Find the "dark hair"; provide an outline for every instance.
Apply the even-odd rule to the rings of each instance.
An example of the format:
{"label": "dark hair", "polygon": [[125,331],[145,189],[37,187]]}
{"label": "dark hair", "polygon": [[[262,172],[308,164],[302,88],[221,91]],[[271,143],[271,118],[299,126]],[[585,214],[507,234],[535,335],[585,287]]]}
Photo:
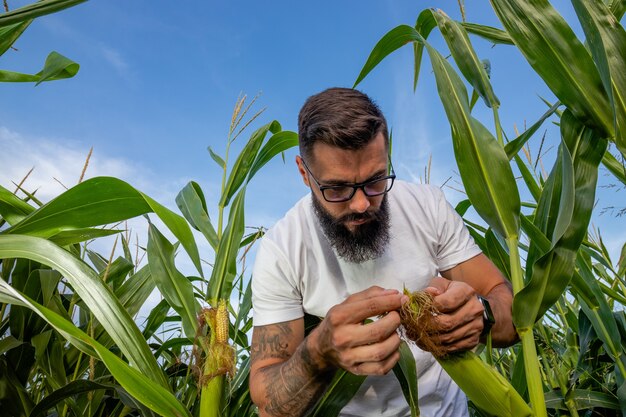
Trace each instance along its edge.
{"label": "dark hair", "polygon": [[388,133],[386,120],[378,106],[365,94],[357,90],[348,88],[330,88],[308,98],[300,111],[298,121],[299,145],[301,155],[306,159],[311,157],[313,148],[315,143],[323,143],[347,150],[357,150],[363,148],[379,133],[383,134],[386,146],[388,146]]}

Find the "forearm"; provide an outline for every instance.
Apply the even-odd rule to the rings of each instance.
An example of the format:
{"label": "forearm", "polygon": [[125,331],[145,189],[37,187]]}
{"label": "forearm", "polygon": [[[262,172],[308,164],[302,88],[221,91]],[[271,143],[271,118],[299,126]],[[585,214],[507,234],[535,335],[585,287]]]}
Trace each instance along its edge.
{"label": "forearm", "polygon": [[258,370],[256,377],[257,381],[252,384],[261,389],[255,389],[255,402],[259,409],[260,417],[303,416],[318,400],[326,388],[333,374],[332,370],[320,370],[319,365],[313,361],[309,347],[310,339],[306,338],[287,361],[268,366]]}
{"label": "forearm", "polygon": [[495,319],[495,323],[491,330],[492,342],[495,347],[506,347],[511,345],[518,341],[518,336],[512,321],[512,304],[513,296],[511,287],[509,283],[505,281],[492,289],[485,296],[489,302]]}

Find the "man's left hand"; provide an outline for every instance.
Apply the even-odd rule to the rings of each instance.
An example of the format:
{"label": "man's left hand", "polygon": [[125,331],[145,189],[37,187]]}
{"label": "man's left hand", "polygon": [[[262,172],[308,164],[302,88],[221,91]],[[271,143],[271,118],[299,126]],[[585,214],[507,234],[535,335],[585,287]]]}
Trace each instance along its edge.
{"label": "man's left hand", "polygon": [[438,312],[435,321],[438,325],[433,340],[437,344],[447,353],[472,349],[479,343],[481,333],[483,329],[483,305],[478,299],[476,291],[469,285],[460,281],[451,281],[441,277],[437,277],[430,281],[430,285],[424,290],[433,296],[434,306]]}

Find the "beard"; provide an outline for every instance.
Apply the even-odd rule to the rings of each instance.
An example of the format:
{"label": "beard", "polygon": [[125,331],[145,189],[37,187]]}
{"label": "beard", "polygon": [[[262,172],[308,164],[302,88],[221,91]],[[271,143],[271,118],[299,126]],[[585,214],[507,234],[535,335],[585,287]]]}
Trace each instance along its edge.
{"label": "beard", "polygon": [[[314,210],[320,222],[323,232],[340,257],[349,262],[360,263],[380,257],[384,252],[390,239],[389,224],[389,211],[387,195],[383,197],[380,208],[375,212],[353,213],[335,219],[326,209],[312,192],[312,201]],[[364,224],[357,225],[352,232],[345,225],[346,221],[368,220]]]}

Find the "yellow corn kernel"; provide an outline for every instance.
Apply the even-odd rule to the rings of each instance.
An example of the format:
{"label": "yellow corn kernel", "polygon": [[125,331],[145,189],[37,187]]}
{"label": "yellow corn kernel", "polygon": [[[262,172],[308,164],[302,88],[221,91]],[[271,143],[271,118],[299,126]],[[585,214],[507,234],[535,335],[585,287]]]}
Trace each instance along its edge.
{"label": "yellow corn kernel", "polygon": [[216,313],[215,322],[215,326],[214,330],[216,335],[216,342],[221,343],[227,343],[228,339],[229,329],[229,314],[227,309],[226,300],[221,300],[218,305]]}

